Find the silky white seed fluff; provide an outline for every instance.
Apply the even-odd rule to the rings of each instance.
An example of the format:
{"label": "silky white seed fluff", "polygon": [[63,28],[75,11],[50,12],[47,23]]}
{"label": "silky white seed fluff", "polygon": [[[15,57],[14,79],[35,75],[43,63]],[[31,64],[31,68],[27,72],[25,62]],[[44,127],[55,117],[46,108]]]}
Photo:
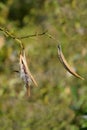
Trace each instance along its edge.
{"label": "silky white seed fluff", "polygon": [[30,76],[26,73],[25,73],[23,64],[21,64],[20,67],[20,76],[27,85],[28,82],[29,86],[31,84],[31,80]]}

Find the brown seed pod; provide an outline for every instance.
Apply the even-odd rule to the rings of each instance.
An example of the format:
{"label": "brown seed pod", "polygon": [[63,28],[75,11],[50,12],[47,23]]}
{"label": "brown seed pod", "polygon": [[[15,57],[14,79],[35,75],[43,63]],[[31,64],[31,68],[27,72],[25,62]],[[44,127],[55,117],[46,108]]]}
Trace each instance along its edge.
{"label": "brown seed pod", "polygon": [[22,50],[20,54],[20,60],[19,58],[20,62],[19,61],[20,69],[20,75],[23,80],[24,80],[27,90],[27,95],[30,96],[30,89],[31,81],[36,85],[34,86],[38,86],[37,83],[31,73],[28,67],[26,59],[25,52],[24,48],[22,48]]}
{"label": "brown seed pod", "polygon": [[62,52],[61,46],[58,44],[58,56],[60,61],[66,70],[70,73],[76,77],[81,79],[84,80],[84,78],[82,77],[73,70],[67,62]]}

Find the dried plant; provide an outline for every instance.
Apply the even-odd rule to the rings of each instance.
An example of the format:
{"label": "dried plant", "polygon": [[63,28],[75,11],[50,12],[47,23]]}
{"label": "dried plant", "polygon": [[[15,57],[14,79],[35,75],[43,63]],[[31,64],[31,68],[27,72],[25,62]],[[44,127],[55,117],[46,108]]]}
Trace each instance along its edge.
{"label": "dried plant", "polygon": [[[76,77],[81,79],[84,80],[84,78],[82,77],[73,70],[67,62],[62,52],[61,46],[62,45],[58,44],[58,56],[60,61],[66,70],[70,73]],[[54,38],[51,34],[47,33],[46,34],[47,36],[52,39],[59,43],[59,41]]]}
{"label": "dried plant", "polygon": [[19,58],[20,71],[16,71],[14,72],[20,73],[20,77],[22,78],[25,83],[25,84],[27,91],[27,95],[30,96],[30,87],[32,81],[35,85],[36,86],[38,86],[37,83],[31,73],[28,67],[26,58],[25,53],[24,47],[21,40],[24,39],[31,37],[39,36],[43,35],[48,31],[45,31],[41,33],[36,33],[31,35],[21,36],[16,36],[11,33],[7,28],[0,27],[0,31],[2,31],[6,37],[8,36],[17,41],[17,43],[21,46],[21,50]]}

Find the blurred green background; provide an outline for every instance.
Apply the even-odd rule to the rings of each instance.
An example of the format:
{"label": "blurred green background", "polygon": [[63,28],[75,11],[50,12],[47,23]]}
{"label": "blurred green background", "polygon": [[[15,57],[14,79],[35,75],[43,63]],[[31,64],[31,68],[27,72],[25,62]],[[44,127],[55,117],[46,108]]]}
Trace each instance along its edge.
{"label": "blurred green background", "polygon": [[14,73],[14,70],[19,70],[19,55],[20,49],[16,41],[9,37],[5,37],[3,33],[0,30],[0,130],[87,130],[87,42],[87,0],[0,0],[0,26],[8,29],[12,33],[17,36],[24,36],[28,34],[33,34],[42,32],[47,29],[49,33],[58,40],[59,40],[62,46],[63,52],[68,62],[79,74],[85,78],[84,82],[72,76],[68,73],[66,71],[60,63],[58,59],[57,52],[57,46],[58,44],[55,40],[51,39],[46,35],[29,38],[23,40],[24,45],[25,47],[26,55],[29,67],[38,84],[38,89],[32,83],[31,93],[31,97],[27,98],[26,94],[26,90],[23,83],[18,74]]}

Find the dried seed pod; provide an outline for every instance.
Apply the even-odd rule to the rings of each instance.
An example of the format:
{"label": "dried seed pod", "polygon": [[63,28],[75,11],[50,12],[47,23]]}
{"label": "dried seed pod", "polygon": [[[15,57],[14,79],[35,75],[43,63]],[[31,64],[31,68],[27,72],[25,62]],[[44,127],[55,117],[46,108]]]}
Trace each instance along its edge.
{"label": "dried seed pod", "polygon": [[34,86],[38,86],[37,83],[31,73],[28,67],[26,59],[24,47],[20,54],[20,63],[19,61],[20,69],[20,75],[23,80],[24,80],[27,90],[27,93],[29,97],[30,95],[30,89],[31,81],[36,85]]}
{"label": "dried seed pod", "polygon": [[59,44],[58,47],[58,56],[60,61],[66,70],[70,73],[76,77],[81,79],[84,80],[84,78],[82,77],[73,70],[67,62],[62,52],[61,46]]}

